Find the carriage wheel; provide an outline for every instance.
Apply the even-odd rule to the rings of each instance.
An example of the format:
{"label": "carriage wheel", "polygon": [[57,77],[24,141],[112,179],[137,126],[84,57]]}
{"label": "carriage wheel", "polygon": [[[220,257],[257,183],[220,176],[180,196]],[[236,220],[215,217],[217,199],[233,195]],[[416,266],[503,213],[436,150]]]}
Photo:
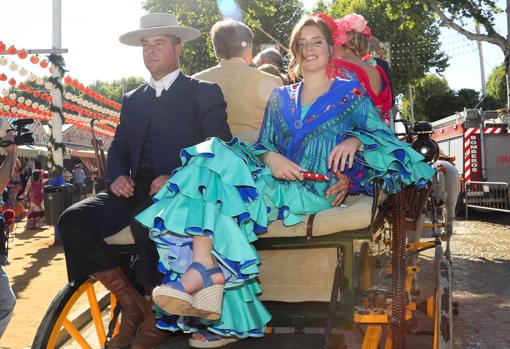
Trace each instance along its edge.
{"label": "carriage wheel", "polygon": [[114,305],[115,301],[114,296],[108,296],[106,291],[102,292],[99,283],[94,286],[95,282],[91,277],[82,281],[67,285],[59,292],[50,305],[36,333],[32,348],[50,349],[57,348],[65,344],[72,343],[77,344],[82,348],[92,348],[103,347],[106,339],[106,327],[112,314],[109,317],[105,310],[109,304]]}
{"label": "carriage wheel", "polygon": [[451,349],[453,345],[453,323],[452,310],[453,306],[452,302],[451,283],[451,262],[443,258],[438,262],[437,284],[434,305],[434,349]]}

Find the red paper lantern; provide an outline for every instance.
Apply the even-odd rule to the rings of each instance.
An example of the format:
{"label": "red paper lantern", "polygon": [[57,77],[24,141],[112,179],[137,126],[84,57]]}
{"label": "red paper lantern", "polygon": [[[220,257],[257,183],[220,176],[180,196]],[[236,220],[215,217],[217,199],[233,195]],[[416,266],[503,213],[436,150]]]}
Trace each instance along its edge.
{"label": "red paper lantern", "polygon": [[25,50],[20,50],[22,51],[18,51],[18,57],[22,59],[24,59],[28,56],[28,52]]}
{"label": "red paper lantern", "polygon": [[39,63],[40,60],[38,56],[36,55],[32,55],[30,58],[31,63],[35,64]]}
{"label": "red paper lantern", "polygon": [[1,74],[0,75],[0,81],[6,81],[7,80],[7,76],[3,73]]}
{"label": "red paper lantern", "polygon": [[38,91],[36,90],[33,91],[33,96],[37,98],[38,97],[42,94]]}
{"label": "red paper lantern", "polygon": [[65,75],[64,81],[66,84],[70,84],[72,82],[72,78],[68,75],[66,77]]}
{"label": "red paper lantern", "polygon": [[42,95],[40,96],[43,101],[46,101],[48,99],[48,95],[46,93],[42,93],[44,94],[40,94]]}
{"label": "red paper lantern", "polygon": [[26,85],[24,83],[20,83],[18,86],[19,89],[21,90],[25,90],[26,89]]}
{"label": "red paper lantern", "polygon": [[0,42],[0,54],[4,53],[5,49],[6,49],[6,45],[1,41]]}
{"label": "red paper lantern", "polygon": [[17,52],[16,48],[12,45],[7,49],[7,53],[10,54],[15,54]]}
{"label": "red paper lantern", "polygon": [[8,80],[8,82],[10,86],[14,87],[16,84],[16,80],[12,78]]}
{"label": "red paper lantern", "polygon": [[49,61],[44,60],[40,62],[40,66],[43,68],[47,68],[49,63],[47,62]]}
{"label": "red paper lantern", "polygon": [[27,92],[31,94],[33,93],[33,87],[29,86],[27,88]]}

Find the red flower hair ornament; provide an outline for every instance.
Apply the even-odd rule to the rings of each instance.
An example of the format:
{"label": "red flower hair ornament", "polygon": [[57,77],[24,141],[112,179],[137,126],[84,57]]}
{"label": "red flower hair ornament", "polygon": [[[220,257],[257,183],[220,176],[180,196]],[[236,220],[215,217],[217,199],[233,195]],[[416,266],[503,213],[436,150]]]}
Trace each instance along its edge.
{"label": "red flower hair ornament", "polygon": [[335,38],[338,34],[338,29],[334,19],[328,15],[324,13],[318,13],[313,16],[315,16],[321,18],[326,24],[330,30],[332,34],[333,40],[335,40]]}
{"label": "red flower hair ornament", "polygon": [[347,34],[350,32],[355,32],[366,35],[368,39],[372,37],[371,30],[367,22],[364,17],[356,13],[350,14],[341,18],[342,19],[335,20],[330,16],[324,13],[318,13],[314,15],[322,19],[326,23],[330,30],[332,34],[334,43],[337,46],[342,46],[348,42],[348,38]]}

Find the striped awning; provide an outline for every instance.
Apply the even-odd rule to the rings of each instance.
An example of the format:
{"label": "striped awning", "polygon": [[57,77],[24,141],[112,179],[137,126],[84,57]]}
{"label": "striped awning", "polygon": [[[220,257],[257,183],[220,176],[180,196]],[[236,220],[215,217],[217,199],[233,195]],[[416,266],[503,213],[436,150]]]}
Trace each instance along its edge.
{"label": "striped awning", "polygon": [[[40,156],[46,156],[48,155],[48,151],[46,147],[45,146],[35,145],[24,145],[18,147],[18,157],[28,158],[32,159],[36,158]],[[5,149],[4,148],[0,148],[0,155],[5,155],[7,154]]]}

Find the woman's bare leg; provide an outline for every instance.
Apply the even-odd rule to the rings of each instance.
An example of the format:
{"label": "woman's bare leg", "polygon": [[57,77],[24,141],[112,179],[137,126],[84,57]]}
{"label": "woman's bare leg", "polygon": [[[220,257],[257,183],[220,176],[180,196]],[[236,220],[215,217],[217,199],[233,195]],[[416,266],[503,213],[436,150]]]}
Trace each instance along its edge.
{"label": "woman's bare leg", "polygon": [[[210,238],[206,236],[193,236],[193,262],[198,262],[204,265],[208,269],[215,267],[217,264],[215,257],[211,254],[212,246],[212,242]],[[186,272],[180,280],[186,293],[192,293],[202,288],[203,286],[203,281],[198,271],[191,269]],[[224,284],[225,281],[223,273],[218,273],[211,275],[211,277],[214,284]]]}

